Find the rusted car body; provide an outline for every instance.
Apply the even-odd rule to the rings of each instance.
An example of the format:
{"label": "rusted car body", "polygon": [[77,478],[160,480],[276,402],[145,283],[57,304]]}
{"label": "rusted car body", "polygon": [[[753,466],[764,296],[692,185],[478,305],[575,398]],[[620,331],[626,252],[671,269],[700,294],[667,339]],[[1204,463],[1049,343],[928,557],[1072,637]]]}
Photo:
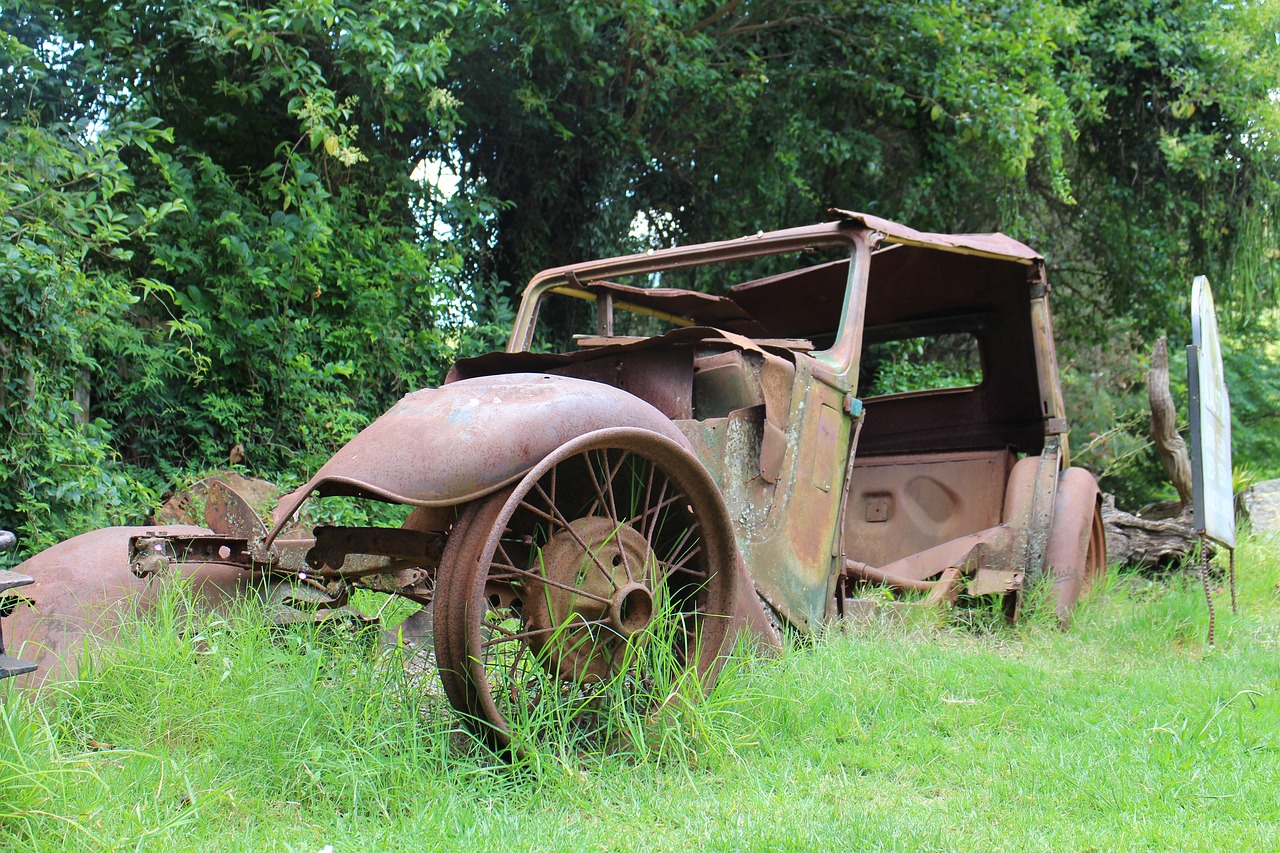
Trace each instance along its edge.
{"label": "rusted car body", "polygon": [[[996,595],[1015,619],[1027,590],[1040,579],[1064,622],[1105,560],[1096,482],[1086,471],[1068,466],[1067,427],[1055,360],[1043,258],[1002,234],[939,236],[862,214],[839,211],[836,222],[545,270],[529,282],[506,351],[459,361],[442,387],[411,393],[334,455],[305,486],[280,500],[269,529],[231,490],[211,490],[206,529],[130,531],[129,567],[140,583],[175,571],[204,573],[220,591],[254,578],[292,610],[320,614],[344,606],[352,586],[399,595],[423,604],[446,693],[491,741],[505,743],[511,716],[546,691],[537,678],[577,684],[609,677],[663,624],[677,629],[663,641],[710,679],[725,646],[744,624],[770,641],[785,626],[805,633],[865,605],[867,588],[916,592],[926,605]],[[363,498],[412,507],[401,528],[298,528],[305,502],[332,496]],[[12,638],[41,638],[40,601],[31,595],[25,623],[6,630]],[[47,551],[17,568],[39,582],[59,583]]]}

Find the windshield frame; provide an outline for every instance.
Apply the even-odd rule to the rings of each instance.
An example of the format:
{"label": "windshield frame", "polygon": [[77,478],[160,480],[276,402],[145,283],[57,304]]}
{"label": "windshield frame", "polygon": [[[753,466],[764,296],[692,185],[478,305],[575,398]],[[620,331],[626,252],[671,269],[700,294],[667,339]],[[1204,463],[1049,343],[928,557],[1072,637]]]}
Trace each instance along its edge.
{"label": "windshield frame", "polygon": [[[836,340],[829,349],[812,353],[812,357],[823,363],[830,372],[845,380],[855,364],[861,345],[861,322],[853,322],[862,315],[872,239],[866,228],[848,220],[758,234],[731,240],[667,249],[555,268],[541,272],[526,287],[507,348],[508,352],[528,351],[533,343],[538,311],[544,298],[554,293],[596,301],[597,295],[582,288],[587,284],[608,279],[668,271],[822,248],[844,248],[850,252],[850,264]],[[661,317],[679,325],[691,325],[686,318],[668,315]]]}

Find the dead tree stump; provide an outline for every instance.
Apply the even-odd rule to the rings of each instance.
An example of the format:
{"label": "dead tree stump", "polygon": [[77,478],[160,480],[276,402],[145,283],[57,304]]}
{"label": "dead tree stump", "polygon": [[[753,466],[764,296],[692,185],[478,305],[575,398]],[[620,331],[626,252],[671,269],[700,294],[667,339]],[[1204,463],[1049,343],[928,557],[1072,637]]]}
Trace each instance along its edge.
{"label": "dead tree stump", "polygon": [[1148,375],[1148,394],[1151,417],[1149,433],[1167,473],[1178,494],[1181,506],[1184,510],[1192,504],[1192,477],[1190,457],[1187,444],[1177,430],[1176,410],[1170,389],[1169,361],[1166,337],[1161,336],[1152,350],[1151,366]]}
{"label": "dead tree stump", "polygon": [[1192,479],[1190,458],[1186,442],[1177,431],[1176,410],[1169,386],[1169,363],[1166,337],[1162,336],[1154,346],[1148,376],[1148,393],[1151,416],[1149,433],[1165,469],[1179,496],[1179,503],[1157,517],[1144,517],[1117,509],[1112,495],[1106,495],[1102,509],[1109,561],[1149,568],[1160,568],[1180,563],[1193,552],[1200,538],[1194,531],[1192,515]]}

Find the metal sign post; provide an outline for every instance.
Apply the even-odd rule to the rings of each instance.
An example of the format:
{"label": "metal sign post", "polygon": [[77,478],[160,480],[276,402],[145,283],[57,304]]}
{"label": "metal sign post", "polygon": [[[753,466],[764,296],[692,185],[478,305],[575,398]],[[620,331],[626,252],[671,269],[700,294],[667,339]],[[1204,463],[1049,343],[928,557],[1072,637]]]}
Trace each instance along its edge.
{"label": "metal sign post", "polygon": [[1235,527],[1230,408],[1213,299],[1208,279],[1198,275],[1192,284],[1192,344],[1187,347],[1188,384],[1189,390],[1194,526],[1201,539],[1201,573],[1210,612],[1208,644],[1214,643],[1214,612],[1208,582],[1208,540],[1212,540],[1231,552],[1230,586],[1233,613],[1236,605],[1234,561]]}

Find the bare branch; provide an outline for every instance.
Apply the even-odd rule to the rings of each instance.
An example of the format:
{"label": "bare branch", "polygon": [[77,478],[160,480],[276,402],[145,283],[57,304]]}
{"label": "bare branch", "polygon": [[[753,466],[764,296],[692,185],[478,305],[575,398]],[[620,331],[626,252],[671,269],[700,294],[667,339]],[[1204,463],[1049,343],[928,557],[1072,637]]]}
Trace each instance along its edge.
{"label": "bare branch", "polygon": [[1187,444],[1178,433],[1176,423],[1176,412],[1169,385],[1169,363],[1166,337],[1162,336],[1156,343],[1152,353],[1152,362],[1148,377],[1148,392],[1151,411],[1150,434],[1170,479],[1177,490],[1182,507],[1188,506],[1192,499],[1192,475]]}

